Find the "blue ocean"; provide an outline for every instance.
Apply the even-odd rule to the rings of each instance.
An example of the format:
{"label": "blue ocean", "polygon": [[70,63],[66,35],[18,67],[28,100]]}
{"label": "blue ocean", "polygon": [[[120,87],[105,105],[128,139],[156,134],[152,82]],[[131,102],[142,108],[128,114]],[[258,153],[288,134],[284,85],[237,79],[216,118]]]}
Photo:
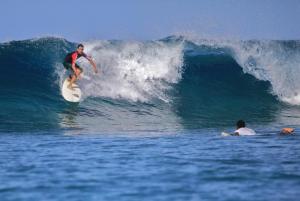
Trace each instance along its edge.
{"label": "blue ocean", "polygon": [[[85,52],[95,60],[100,72],[96,75],[87,61],[81,58],[77,62],[84,70],[84,75],[78,82],[83,94],[82,101],[78,103],[71,103],[64,100],[61,94],[62,81],[70,74],[63,67],[62,62],[66,54],[75,50],[78,43],[61,38],[49,37],[0,43],[0,200],[26,200],[30,201],[51,200],[114,200],[123,201],[159,200],[163,201],[176,200],[250,200],[299,200],[300,190],[300,41],[267,40],[209,39],[198,38],[194,36],[170,36],[159,40],[145,41],[109,40],[93,40],[84,42]],[[222,136],[221,131],[233,132],[238,119],[244,119],[248,127],[256,131],[256,136]],[[284,127],[296,128],[293,135],[279,135],[280,130]]]}

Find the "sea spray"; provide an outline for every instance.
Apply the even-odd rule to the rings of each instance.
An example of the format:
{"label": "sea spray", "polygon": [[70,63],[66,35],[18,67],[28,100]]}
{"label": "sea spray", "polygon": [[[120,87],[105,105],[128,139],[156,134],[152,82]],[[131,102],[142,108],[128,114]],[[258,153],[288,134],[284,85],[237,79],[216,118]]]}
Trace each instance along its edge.
{"label": "sea spray", "polygon": [[[87,53],[91,55],[99,66],[100,72],[98,76],[93,76],[93,82],[82,85],[86,97],[92,96],[95,97],[108,97],[114,99],[122,98],[132,101],[148,101],[153,98],[157,98],[164,101],[168,102],[170,98],[165,95],[166,90],[169,89],[170,83],[178,83],[181,77],[183,62],[183,43],[166,43],[158,41],[144,42],[100,41],[94,41],[85,43]],[[92,71],[87,66],[88,64],[82,58],[79,63],[85,66],[87,70],[86,75],[91,75]]]}

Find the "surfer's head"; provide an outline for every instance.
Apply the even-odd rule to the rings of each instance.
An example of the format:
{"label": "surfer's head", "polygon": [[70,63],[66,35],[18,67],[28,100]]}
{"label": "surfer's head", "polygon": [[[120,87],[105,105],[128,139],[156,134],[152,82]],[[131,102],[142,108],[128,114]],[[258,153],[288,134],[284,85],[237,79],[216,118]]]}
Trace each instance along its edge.
{"label": "surfer's head", "polygon": [[80,54],[82,54],[84,50],[84,45],[83,44],[79,44],[77,47],[77,52]]}
{"label": "surfer's head", "polygon": [[246,125],[244,121],[242,120],[238,120],[240,121],[237,121],[236,125],[238,129],[241,128],[245,127]]}

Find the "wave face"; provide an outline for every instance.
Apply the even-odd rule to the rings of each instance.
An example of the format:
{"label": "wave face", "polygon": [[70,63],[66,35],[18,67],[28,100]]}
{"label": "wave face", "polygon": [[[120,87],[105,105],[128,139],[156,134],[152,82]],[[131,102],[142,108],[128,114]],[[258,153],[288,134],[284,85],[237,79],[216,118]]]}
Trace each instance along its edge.
{"label": "wave face", "polygon": [[211,40],[177,36],[171,36],[161,40],[140,42],[136,41],[92,41],[84,43],[86,52],[94,58],[101,70],[99,75],[94,75],[90,66],[84,59],[77,61],[84,69],[84,78],[79,83],[84,93],[84,100],[78,105],[65,102],[60,94],[60,87],[63,80],[67,75],[61,63],[66,53],[74,50],[77,45],[64,39],[54,38],[42,38],[34,40],[16,41],[0,44],[0,65],[2,72],[0,76],[0,122],[0,131],[16,131],[57,130],[86,132],[136,130],[151,131],[174,130],[189,128],[217,127],[230,126],[238,119],[242,118],[255,124],[263,124],[273,122],[285,124],[292,121],[294,125],[299,125],[300,85],[297,78],[300,77],[300,41],[247,41]]}

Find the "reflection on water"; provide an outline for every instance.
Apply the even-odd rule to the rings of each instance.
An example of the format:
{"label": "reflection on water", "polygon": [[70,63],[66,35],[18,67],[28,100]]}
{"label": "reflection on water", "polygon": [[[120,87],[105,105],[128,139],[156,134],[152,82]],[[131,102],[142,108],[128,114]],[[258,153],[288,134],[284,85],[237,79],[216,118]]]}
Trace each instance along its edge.
{"label": "reflection on water", "polygon": [[153,105],[145,103],[138,103],[123,101],[114,101],[96,98],[89,98],[78,104],[66,104],[65,106],[59,114],[60,122],[60,127],[67,130],[83,130],[86,132],[103,132],[108,131],[112,132],[133,131],[149,131],[147,132],[157,131],[180,130],[181,126],[179,122],[179,118],[173,113],[170,106],[165,104]]}
{"label": "reflection on water", "polygon": [[[129,132],[141,131],[154,132],[170,132],[174,131],[178,132],[188,129],[205,129],[212,128],[221,130],[226,129],[234,129],[235,123],[238,119],[243,119],[249,124],[255,128],[264,127],[279,129],[286,126],[297,127],[300,123],[300,107],[290,106],[282,104],[278,102],[267,106],[262,102],[255,107],[246,106],[242,107],[234,107],[230,110],[224,106],[227,103],[219,103],[225,108],[218,107],[212,103],[203,106],[187,104],[188,100],[175,100],[172,105],[164,103],[159,104],[133,103],[122,101],[108,100],[110,99],[89,98],[78,104],[66,104],[61,108],[61,112],[58,113],[59,127],[66,132],[77,133],[92,133],[111,132],[115,133],[124,131]],[[191,105],[187,109],[187,105]]]}
{"label": "reflection on water", "polygon": [[66,108],[63,109],[63,110],[59,115],[61,119],[61,121],[60,123],[62,127],[68,127],[73,128],[77,126],[78,126],[78,124],[76,120],[77,116],[79,113],[79,104],[78,104],[71,103],[66,105]]}

